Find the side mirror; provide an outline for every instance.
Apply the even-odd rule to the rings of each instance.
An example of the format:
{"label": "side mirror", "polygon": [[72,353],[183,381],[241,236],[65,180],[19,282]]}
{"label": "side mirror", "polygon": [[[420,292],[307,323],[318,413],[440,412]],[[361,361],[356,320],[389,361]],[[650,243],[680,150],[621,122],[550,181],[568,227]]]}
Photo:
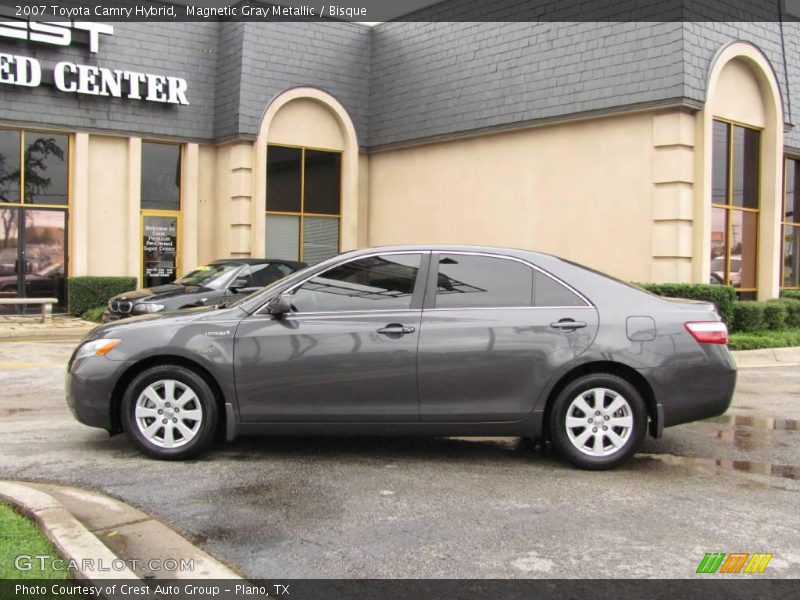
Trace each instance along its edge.
{"label": "side mirror", "polygon": [[279,316],[286,314],[292,311],[292,306],[288,296],[284,294],[278,294],[271,299],[267,304],[267,312],[272,315]]}
{"label": "side mirror", "polygon": [[249,279],[244,277],[237,277],[229,286],[229,290],[236,293],[241,289],[246,288],[249,283]]}

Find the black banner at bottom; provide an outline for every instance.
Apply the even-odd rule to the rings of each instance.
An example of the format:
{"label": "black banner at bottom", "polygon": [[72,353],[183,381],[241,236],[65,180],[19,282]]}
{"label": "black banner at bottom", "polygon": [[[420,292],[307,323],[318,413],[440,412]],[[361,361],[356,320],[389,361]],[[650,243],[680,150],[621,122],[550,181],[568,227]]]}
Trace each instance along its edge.
{"label": "black banner at bottom", "polygon": [[774,580],[743,576],[723,579],[699,577],[691,580],[485,580],[450,579],[446,580],[330,580],[324,579],[248,580],[93,580],[0,580],[0,597],[4,600],[124,600],[262,600],[266,599],[299,600],[570,600],[617,600],[621,598],[647,598],[668,600],[702,594],[703,600],[714,598],[735,599],[800,597],[800,580]]}

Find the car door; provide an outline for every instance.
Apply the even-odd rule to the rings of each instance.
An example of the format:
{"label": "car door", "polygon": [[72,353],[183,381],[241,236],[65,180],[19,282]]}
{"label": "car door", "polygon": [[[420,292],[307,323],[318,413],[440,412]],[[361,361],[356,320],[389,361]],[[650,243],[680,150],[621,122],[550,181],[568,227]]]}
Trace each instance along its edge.
{"label": "car door", "polygon": [[236,332],[234,365],[240,416],[243,422],[418,422],[419,402],[417,391],[417,351],[425,277],[429,254],[421,252],[397,252],[363,256],[343,262],[299,284],[287,292],[293,311],[279,317],[259,312],[243,320]]}
{"label": "car door", "polygon": [[420,337],[418,374],[421,418],[422,422],[491,422],[519,420],[529,414],[541,388],[557,369],[584,351],[591,343],[597,331],[597,311],[582,297],[545,273],[520,260],[507,256],[452,252],[432,254]]}

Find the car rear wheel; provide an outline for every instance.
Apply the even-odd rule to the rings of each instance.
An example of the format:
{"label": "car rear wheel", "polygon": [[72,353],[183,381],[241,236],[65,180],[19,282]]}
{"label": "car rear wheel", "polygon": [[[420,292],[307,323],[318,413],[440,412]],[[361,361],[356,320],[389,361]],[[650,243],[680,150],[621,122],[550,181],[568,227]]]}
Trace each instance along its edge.
{"label": "car rear wheel", "polygon": [[550,437],[558,452],[578,468],[597,470],[614,468],[629,459],[637,450],[646,435],[647,414],[644,402],[637,390],[627,381],[615,375],[607,374],[591,374],[579,378],[567,385],[557,397],[550,413]]}
{"label": "car rear wheel", "polygon": [[121,415],[126,436],[141,452],[153,458],[171,460],[186,459],[197,455],[206,449],[213,440],[217,422],[217,406],[213,392],[204,379],[189,369],[174,365],[163,365],[148,369],[137,376],[126,389],[122,402]]}

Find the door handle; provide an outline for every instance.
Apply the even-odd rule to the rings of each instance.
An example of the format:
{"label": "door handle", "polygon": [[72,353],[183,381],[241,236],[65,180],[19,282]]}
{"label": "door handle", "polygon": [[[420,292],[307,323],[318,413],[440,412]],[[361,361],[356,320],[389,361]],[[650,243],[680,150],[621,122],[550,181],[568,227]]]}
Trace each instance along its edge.
{"label": "door handle", "polygon": [[562,320],[555,322],[550,323],[550,327],[555,329],[566,330],[582,328],[588,326],[585,322],[570,320],[572,319],[562,319]]}
{"label": "door handle", "polygon": [[409,326],[405,326],[401,324],[395,324],[390,324],[382,328],[377,330],[378,333],[385,335],[399,335],[399,336],[412,333],[416,331],[415,327]]}

